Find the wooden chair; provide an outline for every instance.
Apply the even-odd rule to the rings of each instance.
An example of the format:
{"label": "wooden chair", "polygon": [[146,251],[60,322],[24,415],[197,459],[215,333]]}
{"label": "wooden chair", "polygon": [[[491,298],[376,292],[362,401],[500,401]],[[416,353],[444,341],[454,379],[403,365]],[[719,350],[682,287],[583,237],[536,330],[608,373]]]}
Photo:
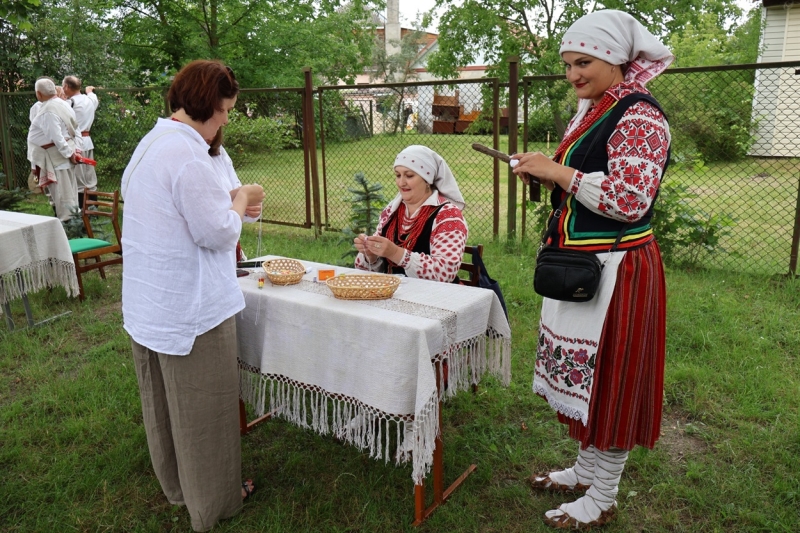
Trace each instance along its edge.
{"label": "wooden chair", "polygon": [[[70,247],[73,257],[80,291],[79,297],[82,302],[85,298],[82,280],[82,274],[93,269],[99,270],[101,278],[105,279],[104,267],[114,264],[122,264],[121,233],[118,216],[119,202],[119,192],[86,191],[82,215],[87,237],[69,240]],[[90,222],[93,217],[103,217],[109,219],[116,241],[115,243],[95,237],[95,230]],[[109,254],[116,254],[112,257],[104,259],[100,257]]]}
{"label": "wooden chair", "polygon": [[[474,286],[479,286],[480,271],[478,266],[470,262],[464,261],[462,260],[460,271],[465,271],[469,276],[465,278],[461,278],[463,284]],[[480,244],[475,246],[466,246],[465,249],[464,255],[469,255],[470,259],[476,254],[482,258],[483,246]]]}

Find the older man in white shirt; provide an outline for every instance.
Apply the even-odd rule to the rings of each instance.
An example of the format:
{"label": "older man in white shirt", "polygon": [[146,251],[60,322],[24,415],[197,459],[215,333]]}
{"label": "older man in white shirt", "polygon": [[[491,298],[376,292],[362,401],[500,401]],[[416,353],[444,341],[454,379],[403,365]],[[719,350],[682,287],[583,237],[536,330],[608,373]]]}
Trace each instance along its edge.
{"label": "older man in white shirt", "polygon": [[58,99],[54,82],[48,78],[39,78],[35,85],[37,99],[42,103],[32,121],[27,139],[30,150],[30,158],[34,172],[38,176],[40,186],[48,192],[58,218],[63,221],[69,221],[73,209],[78,209],[77,185],[74,172],[76,156],[80,154],[81,141],[80,132],[74,116],[63,102]]}
{"label": "older man in white shirt", "polygon": [[[85,90],[86,94],[81,94],[81,80],[74,75],[64,77],[62,84],[64,93],[76,115],[78,126],[81,131],[83,144],[82,149],[82,156],[94,160],[94,146],[90,131],[95,118],[95,112],[99,103],[93,86],[87,86]],[[75,169],[79,198],[79,206],[83,207],[84,190],[97,190],[97,178],[95,167],[91,165],[78,165]]]}

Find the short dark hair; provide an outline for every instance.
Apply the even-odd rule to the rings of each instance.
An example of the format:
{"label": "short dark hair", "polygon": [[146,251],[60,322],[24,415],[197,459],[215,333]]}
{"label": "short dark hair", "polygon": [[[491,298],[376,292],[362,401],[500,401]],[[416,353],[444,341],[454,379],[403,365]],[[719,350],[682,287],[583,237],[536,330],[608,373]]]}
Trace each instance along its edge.
{"label": "short dark hair", "polygon": [[210,143],[209,142],[210,146],[208,152],[210,156],[220,156],[220,148],[222,144],[223,140],[223,130],[221,126]]}
{"label": "short dark hair", "polygon": [[222,111],[222,99],[237,97],[239,90],[239,86],[232,70],[220,61],[212,60],[195,60],[184,66],[176,75],[171,85],[167,96],[172,112],[182,109],[194,120],[202,123],[207,121],[214,115],[215,111]]}
{"label": "short dark hair", "polygon": [[67,76],[63,79],[62,85],[67,87],[71,90],[76,91],[81,91],[81,80],[75,76],[71,75]]}

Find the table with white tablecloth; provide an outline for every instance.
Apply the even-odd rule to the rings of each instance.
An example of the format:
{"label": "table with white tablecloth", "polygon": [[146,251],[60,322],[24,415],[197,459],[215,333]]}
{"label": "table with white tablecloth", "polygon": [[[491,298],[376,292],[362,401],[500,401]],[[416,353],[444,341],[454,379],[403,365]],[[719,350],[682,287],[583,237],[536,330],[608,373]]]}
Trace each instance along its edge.
{"label": "table with white tablecloth", "polygon": [[27,294],[46,288],[61,286],[65,288],[68,296],[77,296],[79,291],[75,267],[66,234],[60,220],[54,217],[4,211],[0,211],[0,306],[4,309],[9,327],[14,329],[9,312],[9,303],[16,299],[22,299],[24,303],[29,325],[35,326],[27,299]]}
{"label": "table with white tablecloth", "polygon": [[[338,274],[363,272],[300,260],[309,270],[299,285],[273,286],[268,279],[260,290],[256,279],[263,270],[256,269],[240,282],[247,308],[237,315],[242,399],[254,408],[257,415],[270,413],[323,434],[333,434],[363,449],[372,456],[400,463],[411,460],[413,482],[420,486],[434,462],[434,451],[440,436],[439,400],[478,383],[487,372],[496,376],[504,385],[510,382],[510,327],[497,297],[492,290],[404,277],[393,297],[385,300],[342,300],[335,298],[325,283],[313,281],[318,268],[335,268]],[[447,387],[441,371],[437,388],[437,367],[447,368]]]}

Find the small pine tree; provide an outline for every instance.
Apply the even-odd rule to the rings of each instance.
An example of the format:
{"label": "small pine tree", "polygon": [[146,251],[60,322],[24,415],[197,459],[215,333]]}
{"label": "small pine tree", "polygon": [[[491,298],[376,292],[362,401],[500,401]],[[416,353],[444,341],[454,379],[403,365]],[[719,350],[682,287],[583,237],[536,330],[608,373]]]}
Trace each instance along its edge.
{"label": "small pine tree", "polygon": [[81,213],[77,205],[70,208],[70,218],[65,221],[61,221],[68,239],[74,239],[84,237],[86,234]]}
{"label": "small pine tree", "polygon": [[[11,189],[0,188],[0,210],[11,211],[17,211],[19,208],[21,203],[26,199],[30,192],[21,188]],[[0,178],[5,176],[0,172]]]}
{"label": "small pine tree", "polygon": [[[342,232],[343,236],[339,242],[346,242],[352,245],[353,239],[360,234],[373,235],[376,229],[380,214],[386,204],[386,200],[381,192],[384,187],[380,184],[370,184],[363,172],[359,172],[353,177],[359,188],[347,188],[351,195],[345,199],[352,204],[352,210],[348,226],[344,228]],[[352,246],[341,258],[353,257],[357,256],[357,252]]]}
{"label": "small pine tree", "polygon": [[[87,236],[86,230],[81,212],[78,206],[72,206],[70,209],[70,218],[66,221],[61,221],[68,239],[82,238]],[[92,227],[94,238],[97,239],[109,241],[111,237],[111,231],[109,227],[112,221],[104,217],[92,217],[91,213],[95,206],[89,208],[90,215],[89,220]]]}

